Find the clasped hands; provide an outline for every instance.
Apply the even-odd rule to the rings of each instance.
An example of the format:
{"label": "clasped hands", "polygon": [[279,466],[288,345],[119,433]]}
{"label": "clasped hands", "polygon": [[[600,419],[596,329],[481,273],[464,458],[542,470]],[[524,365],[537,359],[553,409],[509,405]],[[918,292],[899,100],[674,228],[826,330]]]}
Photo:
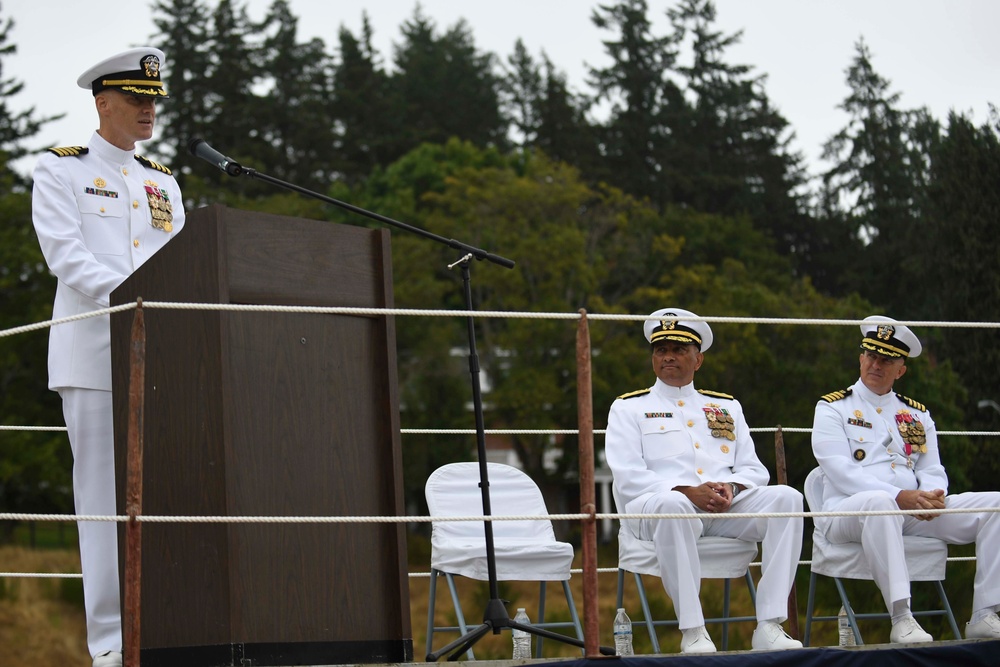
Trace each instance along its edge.
{"label": "clasped hands", "polygon": [[733,501],[732,490],[728,482],[706,482],[696,486],[678,486],[673,489],[682,493],[698,508],[706,512],[719,513],[729,510]]}
{"label": "clasped hands", "polygon": [[[898,493],[896,497],[896,502],[899,508],[905,510],[915,510],[919,509],[936,510],[945,509],[945,492],[941,489],[936,489],[932,491],[910,490],[903,490]],[[914,515],[918,520],[929,521],[940,515],[933,513],[927,514],[918,514]]]}

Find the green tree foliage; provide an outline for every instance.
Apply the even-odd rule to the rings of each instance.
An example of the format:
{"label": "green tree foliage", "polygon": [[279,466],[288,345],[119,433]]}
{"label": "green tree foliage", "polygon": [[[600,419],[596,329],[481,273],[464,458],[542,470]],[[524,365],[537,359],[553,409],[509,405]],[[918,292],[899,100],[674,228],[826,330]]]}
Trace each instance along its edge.
{"label": "green tree foliage", "polygon": [[777,249],[790,257],[805,257],[809,244],[804,204],[799,193],[806,181],[801,156],[790,151],[789,144],[793,136],[788,122],[771,104],[765,91],[766,75],[751,76],[751,66],[729,64],[725,59],[726,50],[741,40],[742,32],[726,35],[714,29],[716,10],[712,0],[683,0],[678,7],[667,10],[678,42],[690,40],[692,57],[690,65],[679,65],[675,68],[685,82],[686,97],[691,100],[691,108],[683,126],[674,126],[675,130],[685,129],[670,160],[679,176],[676,203],[686,204],[700,211],[728,215],[747,214],[758,227],[772,235],[778,243]]}
{"label": "green tree foliage", "polygon": [[672,154],[676,137],[667,129],[676,126],[671,121],[687,110],[681,89],[667,76],[675,65],[678,53],[674,36],[659,37],[653,36],[646,0],[626,0],[613,5],[598,5],[591,17],[596,27],[615,33],[616,37],[602,42],[613,63],[605,68],[591,68],[589,80],[597,101],[610,103],[610,118],[603,128],[602,141],[608,181],[637,197],[645,197],[659,207],[674,199],[678,174],[665,170],[664,156]]}
{"label": "green tree foliage", "polygon": [[[921,310],[927,317],[947,321],[1000,321],[1000,278],[995,267],[1000,248],[996,232],[1000,198],[994,186],[1000,176],[1000,126],[994,109],[989,123],[978,127],[965,117],[952,113],[948,120],[947,133],[935,150],[933,156],[924,235],[927,246],[933,249],[933,261],[920,262],[921,281],[918,285]],[[1000,402],[996,370],[1000,365],[996,329],[946,328],[938,332],[939,345],[932,348],[935,357],[950,360],[962,378],[965,390],[962,405],[965,417],[946,421],[958,429],[997,430],[1000,417],[991,407],[978,408],[980,400]],[[991,457],[976,457],[977,464],[968,469],[971,484],[974,489],[999,489],[1000,468]],[[976,451],[993,446],[987,439],[977,438]]]}
{"label": "green tree foliage", "polygon": [[373,33],[367,15],[363,15],[362,35],[356,37],[344,27],[339,32],[339,62],[334,75],[334,98],[331,110],[335,123],[336,140],[331,150],[337,155],[337,172],[347,185],[355,185],[368,176],[376,167],[387,164],[400,155],[400,119],[395,112],[395,100],[389,76],[381,65],[380,57],[372,46]]}
{"label": "green tree foliage", "polygon": [[515,143],[522,148],[537,148],[553,159],[574,165],[584,173],[596,173],[600,162],[596,129],[586,119],[587,100],[569,90],[565,76],[557,71],[550,59],[543,54],[540,66],[532,57],[521,40],[517,40],[513,53],[508,60],[509,67],[503,81],[505,116],[511,119]]}
{"label": "green tree foliage", "polygon": [[266,74],[262,82],[269,90],[269,95],[259,97],[252,103],[259,109],[255,136],[261,140],[261,163],[268,173],[309,189],[322,189],[336,175],[335,128],[327,119],[331,113],[334,91],[332,58],[326,54],[324,42],[318,39],[300,43],[298,35],[298,19],[292,14],[287,0],[274,0],[262,25],[265,37],[261,46],[262,71]]}
{"label": "green tree foliage", "polygon": [[[25,143],[53,118],[38,119],[33,109],[18,112],[10,106],[11,98],[23,89],[23,83],[3,77],[3,61],[16,53],[16,47],[11,41],[14,22],[0,13],[0,93],[0,331],[50,319],[55,282],[45,266],[32,226],[30,196],[23,178],[10,168],[8,161],[28,154]],[[0,435],[0,507],[13,512],[47,512],[71,510],[70,475],[70,451],[62,435],[43,432],[3,431]],[[57,395],[47,390],[46,354],[48,337],[46,329],[0,337],[0,423],[19,426],[40,424],[59,425],[62,421]],[[8,522],[0,532],[0,542],[14,526]]]}
{"label": "green tree foliage", "polygon": [[823,175],[827,195],[844,215],[843,219],[864,243],[863,249],[843,273],[845,289],[858,291],[878,304],[895,306],[898,318],[915,314],[908,300],[909,287],[922,269],[913,262],[890,263],[878,260],[885,257],[905,257],[921,242],[922,196],[926,189],[930,150],[937,138],[936,123],[925,110],[905,111],[898,108],[899,94],[890,92],[890,83],[875,71],[869,49],[863,41],[858,41],[856,57],[846,72],[850,93],[840,107],[850,115],[850,123],[824,145],[823,157],[835,165]]}
{"label": "green tree foliage", "polygon": [[479,146],[506,146],[506,124],[499,112],[500,83],[494,71],[494,55],[477,51],[469,25],[462,19],[439,37],[434,22],[424,16],[418,4],[412,17],[401,26],[402,40],[396,49],[394,60],[396,71],[392,78],[393,88],[398,95],[397,112],[404,121],[402,128],[406,150],[425,142],[442,143],[454,136]]}

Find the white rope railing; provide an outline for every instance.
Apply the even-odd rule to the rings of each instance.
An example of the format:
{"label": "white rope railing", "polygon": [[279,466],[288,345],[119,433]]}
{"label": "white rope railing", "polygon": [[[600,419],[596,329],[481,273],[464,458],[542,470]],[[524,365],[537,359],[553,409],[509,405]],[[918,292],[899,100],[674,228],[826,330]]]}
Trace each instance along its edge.
{"label": "white rope railing", "polygon": [[[476,310],[472,311],[417,309],[299,306],[196,303],[182,302],[142,301],[143,308],[185,310],[366,315],[382,316],[465,317],[492,318],[579,320],[584,316],[578,312],[565,313],[551,312],[497,311]],[[863,319],[776,318],[759,317],[693,316],[686,319],[693,321],[712,323],[826,326],[859,326],[865,323]],[[0,338],[38,330],[65,323],[103,316],[136,308],[138,304],[133,302],[77,315],[38,322],[0,331]],[[908,326],[946,328],[973,328],[1000,329],[1000,322],[976,321],[972,322],[950,321],[898,320],[898,324]],[[592,321],[642,321],[659,319],[650,315],[589,313],[585,316]]]}
{"label": "white rope railing", "polygon": [[[484,435],[579,435],[579,429],[484,429]],[[404,435],[475,435],[479,432],[474,429],[413,429],[401,428],[400,433]],[[0,431],[39,431],[64,432],[68,429],[64,426],[36,426],[14,425],[0,425]],[[936,435],[955,436],[977,436],[1000,437],[1000,431],[938,431]],[[813,429],[805,427],[780,427],[780,432],[785,433],[811,433]],[[779,427],[752,427],[747,430],[752,433],[774,433],[778,431]],[[593,435],[606,435],[606,429],[593,429]]]}
{"label": "white rope railing", "polygon": [[[815,518],[861,516],[912,515],[938,515],[1000,512],[1000,507],[917,509],[909,510],[898,509],[841,511],[768,512],[678,513],[578,513],[514,515],[410,516],[261,516],[195,515],[135,515],[135,521],[142,523],[232,523],[236,524],[257,523],[270,524],[341,523],[412,523],[477,522],[612,520],[651,519],[676,520],[756,519],[767,518]],[[0,513],[0,521],[66,521],[113,522],[124,523],[133,520],[129,515],[79,515],[57,514]]]}

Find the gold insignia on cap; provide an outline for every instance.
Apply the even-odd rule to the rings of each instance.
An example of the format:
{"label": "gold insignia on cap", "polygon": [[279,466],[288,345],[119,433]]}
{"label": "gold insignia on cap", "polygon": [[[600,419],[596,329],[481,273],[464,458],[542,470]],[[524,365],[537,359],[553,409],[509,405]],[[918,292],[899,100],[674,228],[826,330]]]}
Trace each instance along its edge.
{"label": "gold insignia on cap", "polygon": [[151,78],[159,76],[160,66],[159,58],[153,54],[145,56],[141,61],[141,65],[142,65],[146,76]]}
{"label": "gold insignia on cap", "polygon": [[660,319],[661,328],[664,330],[672,330],[676,328],[677,320],[675,319]]}
{"label": "gold insignia on cap", "polygon": [[865,450],[859,449],[853,453],[854,459],[858,461],[863,461],[866,455]]}
{"label": "gold insignia on cap", "polygon": [[877,339],[887,341],[891,339],[895,332],[895,328],[888,324],[881,324],[877,329]]}
{"label": "gold insignia on cap", "polygon": [[107,185],[106,180],[100,177],[96,177],[93,182],[96,187],[101,188],[103,188]]}

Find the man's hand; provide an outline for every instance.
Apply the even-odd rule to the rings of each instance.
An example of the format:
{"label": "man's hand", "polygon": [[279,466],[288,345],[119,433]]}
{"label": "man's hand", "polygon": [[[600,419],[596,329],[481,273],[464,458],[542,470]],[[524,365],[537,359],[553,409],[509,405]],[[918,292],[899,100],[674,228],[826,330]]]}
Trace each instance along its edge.
{"label": "man's hand", "polygon": [[[944,501],[945,493],[942,489],[936,489],[932,491],[908,490],[903,490],[898,493],[896,497],[896,501],[899,508],[905,510],[915,510],[919,509],[936,510],[945,509],[945,505]],[[936,514],[916,514],[915,517],[920,520],[929,521],[940,515]]]}
{"label": "man's hand", "polygon": [[729,484],[718,482],[707,482],[697,486],[675,487],[676,490],[686,495],[696,507],[706,512],[717,513],[725,512],[730,508],[732,501],[732,493]]}

